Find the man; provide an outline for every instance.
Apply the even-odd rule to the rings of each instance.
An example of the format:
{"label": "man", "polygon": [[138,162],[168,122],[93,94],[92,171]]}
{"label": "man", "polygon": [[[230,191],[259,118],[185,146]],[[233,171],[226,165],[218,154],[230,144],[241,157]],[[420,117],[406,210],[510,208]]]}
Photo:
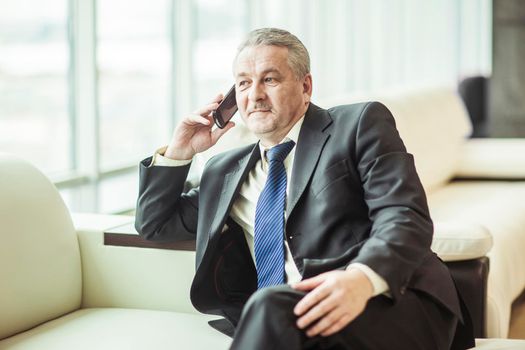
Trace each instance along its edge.
{"label": "man", "polygon": [[196,239],[196,273],[191,290],[191,302],[199,311],[223,316],[228,322],[214,325],[226,333],[236,331],[231,349],[290,349],[313,348],[390,349],[450,349],[461,313],[454,284],[446,267],[430,250],[433,227],[428,211],[425,194],[415,170],[412,156],[406,152],[389,111],[381,104],[376,102],[322,109],[311,103],[312,83],[307,50],[295,36],[283,30],[267,28],[252,31],[239,49],[233,65],[237,102],[244,124],[261,140],[256,144],[219,154],[207,162],[198,188],[182,193],[192,157],[214,145],[233,125],[232,121],[223,129],[213,129],[212,111],[216,109],[222,96],[184,119],[177,127],[168,146],[141,163],[136,229],[147,239],[162,241]]}

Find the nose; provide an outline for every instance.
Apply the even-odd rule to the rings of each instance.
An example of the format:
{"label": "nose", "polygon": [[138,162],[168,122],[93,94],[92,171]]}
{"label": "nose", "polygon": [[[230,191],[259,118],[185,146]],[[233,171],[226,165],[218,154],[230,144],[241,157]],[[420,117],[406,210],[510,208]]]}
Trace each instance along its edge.
{"label": "nose", "polygon": [[264,89],[264,84],[255,83],[251,85],[248,97],[251,101],[255,102],[260,101],[265,99],[266,95]]}

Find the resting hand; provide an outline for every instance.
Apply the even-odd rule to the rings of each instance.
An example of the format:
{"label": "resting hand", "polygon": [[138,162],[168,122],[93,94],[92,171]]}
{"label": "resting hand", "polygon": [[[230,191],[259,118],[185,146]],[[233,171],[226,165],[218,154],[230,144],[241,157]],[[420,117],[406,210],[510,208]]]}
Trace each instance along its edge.
{"label": "resting hand", "polygon": [[234,126],[234,122],[228,122],[224,129],[216,129],[212,131],[213,125],[213,118],[211,114],[218,106],[223,97],[221,93],[208,104],[187,117],[175,128],[173,135],[164,156],[173,159],[182,160],[191,159],[197,153],[205,151],[214,145],[222,135]]}
{"label": "resting hand", "polygon": [[295,290],[309,291],[297,304],[294,309],[294,313],[298,316],[297,325],[300,329],[307,329],[306,333],[310,338],[317,335],[328,336],[341,330],[363,312],[368,301],[373,296],[373,287],[367,276],[360,269],[353,268],[348,270],[336,270],[324,273],[302,281],[292,286]]}

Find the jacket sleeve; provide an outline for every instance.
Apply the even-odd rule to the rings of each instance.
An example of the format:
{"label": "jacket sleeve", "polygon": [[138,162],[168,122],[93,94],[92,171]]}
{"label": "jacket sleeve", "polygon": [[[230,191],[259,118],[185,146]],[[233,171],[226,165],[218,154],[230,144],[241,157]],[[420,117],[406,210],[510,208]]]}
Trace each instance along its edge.
{"label": "jacket sleeve", "polygon": [[167,242],[186,240],[192,240],[196,238],[198,212],[198,203],[199,189],[195,188],[186,193],[182,193],[185,181],[191,164],[173,167],[157,166],[151,166],[151,157],[142,161],[139,166],[139,192],[136,210],[135,228],[142,237],[149,240]]}
{"label": "jacket sleeve", "polygon": [[427,255],[431,253],[430,248],[433,232],[433,225],[430,217],[425,193],[416,171],[413,156],[408,153],[397,131],[393,117],[388,109],[379,102],[371,102],[364,108],[359,120],[356,132],[354,155],[364,191],[364,198],[368,208],[368,215],[372,223],[370,237],[362,247],[353,262],[365,264],[386,280],[392,297],[396,300],[403,294],[414,272],[421,264]]}

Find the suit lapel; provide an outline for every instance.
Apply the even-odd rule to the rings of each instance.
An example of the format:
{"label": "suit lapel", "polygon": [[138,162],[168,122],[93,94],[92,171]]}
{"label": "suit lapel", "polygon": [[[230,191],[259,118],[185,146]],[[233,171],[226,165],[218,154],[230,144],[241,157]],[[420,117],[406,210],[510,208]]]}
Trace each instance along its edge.
{"label": "suit lapel", "polygon": [[221,231],[227,216],[229,213],[235,196],[238,192],[241,186],[249,172],[260,158],[260,152],[258,144],[257,142],[249,153],[248,153],[238,161],[237,167],[225,175],[215,214],[214,218],[210,227],[210,235],[213,235]]}
{"label": "suit lapel", "polygon": [[[294,158],[292,177],[290,185],[287,209],[287,218],[290,218],[292,212],[305,189],[307,184],[313,173],[324,146],[330,135],[325,129],[330,125],[332,121],[328,112],[310,103],[299,136]],[[260,150],[257,142],[250,152],[240,159],[237,167],[225,175],[215,215],[210,228],[210,236],[220,232],[233,203],[235,197],[249,172],[260,158]]]}
{"label": "suit lapel", "polygon": [[310,103],[299,136],[294,158],[292,176],[289,191],[289,197],[287,203],[287,218],[289,219],[295,207],[306,187],[310,179],[317,164],[324,146],[330,135],[325,129],[330,125],[332,121],[328,112]]}

